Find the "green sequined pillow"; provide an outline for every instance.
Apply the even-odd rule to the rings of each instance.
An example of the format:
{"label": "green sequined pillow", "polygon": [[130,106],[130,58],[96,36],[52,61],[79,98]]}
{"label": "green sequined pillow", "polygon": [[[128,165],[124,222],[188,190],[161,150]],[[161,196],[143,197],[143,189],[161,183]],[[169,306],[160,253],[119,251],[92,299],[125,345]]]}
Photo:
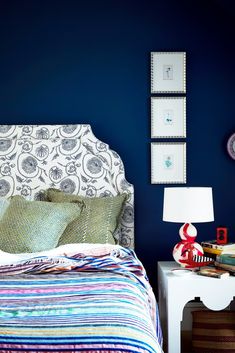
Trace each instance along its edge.
{"label": "green sequined pillow", "polygon": [[37,252],[47,250],[56,247],[60,237],[69,223],[75,219],[81,210],[81,206],[77,203],[50,203],[42,201],[27,201],[21,196],[13,196],[9,205],[0,222],[0,249],[6,252],[14,253],[31,252]]}
{"label": "green sequined pillow", "polygon": [[82,201],[84,205],[81,212],[80,216],[68,225],[60,239],[58,245],[63,245],[69,243],[103,243],[115,244],[114,234],[118,227],[121,214],[123,208],[123,204],[126,199],[127,195],[123,194],[111,197],[100,197],[88,198],[76,195],[68,194],[56,189],[48,189],[46,192],[46,197],[48,201],[57,202],[65,202]]}

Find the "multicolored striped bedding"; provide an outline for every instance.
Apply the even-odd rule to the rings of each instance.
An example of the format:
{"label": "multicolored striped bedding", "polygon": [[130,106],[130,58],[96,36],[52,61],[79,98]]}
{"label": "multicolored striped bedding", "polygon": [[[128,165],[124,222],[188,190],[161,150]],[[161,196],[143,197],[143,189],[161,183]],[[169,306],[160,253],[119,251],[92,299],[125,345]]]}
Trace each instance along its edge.
{"label": "multicolored striped bedding", "polygon": [[76,253],[70,256],[61,255],[57,256],[41,256],[6,265],[0,265],[0,352],[11,353],[26,352],[37,353],[35,352],[54,353],[58,352],[109,353],[162,353],[161,344],[162,337],[154,297],[143,267],[132,250],[117,247],[110,252],[96,256],[82,253]]}

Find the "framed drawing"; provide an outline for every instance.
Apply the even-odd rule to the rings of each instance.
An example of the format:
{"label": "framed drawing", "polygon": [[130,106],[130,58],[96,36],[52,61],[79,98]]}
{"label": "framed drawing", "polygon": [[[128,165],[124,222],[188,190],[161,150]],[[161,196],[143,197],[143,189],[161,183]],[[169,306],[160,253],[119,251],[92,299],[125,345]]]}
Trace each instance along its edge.
{"label": "framed drawing", "polygon": [[186,93],[186,52],[151,52],[151,93]]}
{"label": "framed drawing", "polygon": [[186,97],[151,97],[151,138],[186,138]]}
{"label": "framed drawing", "polygon": [[151,184],[182,184],[186,183],[186,143],[182,142],[166,143],[155,143],[151,143]]}

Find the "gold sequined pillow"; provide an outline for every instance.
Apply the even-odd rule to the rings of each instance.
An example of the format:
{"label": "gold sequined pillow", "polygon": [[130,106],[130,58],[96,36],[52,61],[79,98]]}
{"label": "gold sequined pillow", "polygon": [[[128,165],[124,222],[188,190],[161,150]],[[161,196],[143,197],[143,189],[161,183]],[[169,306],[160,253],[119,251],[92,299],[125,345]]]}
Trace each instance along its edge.
{"label": "gold sequined pillow", "polygon": [[77,203],[50,203],[42,201],[27,201],[21,196],[13,196],[9,205],[0,221],[0,249],[3,251],[12,253],[33,252],[37,252],[55,248],[60,237],[69,223],[75,219],[81,210],[81,205]]}
{"label": "gold sequined pillow", "polygon": [[78,217],[68,225],[60,239],[58,245],[63,245],[69,243],[103,243],[115,244],[114,234],[118,227],[123,207],[124,202],[127,196],[126,194],[122,194],[110,197],[100,197],[88,198],[76,195],[68,194],[56,189],[48,189],[46,192],[46,197],[48,201],[57,202],[71,202],[78,201],[83,203],[82,211],[79,217]]}

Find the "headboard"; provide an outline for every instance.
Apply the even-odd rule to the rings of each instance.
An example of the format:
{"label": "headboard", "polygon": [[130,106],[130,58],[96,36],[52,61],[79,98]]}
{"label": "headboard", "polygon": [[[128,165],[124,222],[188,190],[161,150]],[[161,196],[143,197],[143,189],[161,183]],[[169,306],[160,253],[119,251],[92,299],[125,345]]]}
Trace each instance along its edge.
{"label": "headboard", "polygon": [[19,193],[29,199],[41,199],[42,191],[50,187],[57,188],[69,193],[78,194],[89,197],[106,197],[125,192],[129,195],[124,207],[124,212],[121,221],[121,226],[117,236],[118,243],[125,247],[134,248],[134,214],[133,210],[134,194],[133,186],[126,181],[123,164],[118,154],[110,149],[107,144],[97,139],[92,132],[90,125],[0,125],[0,197],[8,197]]}

